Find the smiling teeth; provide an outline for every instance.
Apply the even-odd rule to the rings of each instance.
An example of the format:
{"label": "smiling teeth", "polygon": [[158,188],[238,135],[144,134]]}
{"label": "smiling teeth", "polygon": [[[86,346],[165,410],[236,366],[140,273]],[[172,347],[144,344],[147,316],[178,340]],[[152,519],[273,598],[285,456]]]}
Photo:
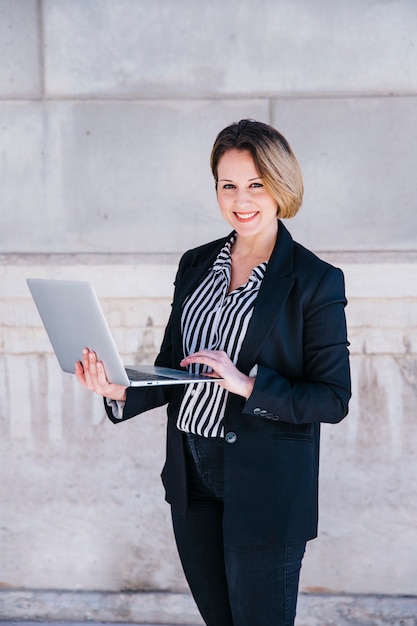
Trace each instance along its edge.
{"label": "smiling teeth", "polygon": [[237,213],[235,214],[237,215],[239,219],[250,219],[256,215],[256,212],[252,212],[254,213],[249,213],[245,214]]}

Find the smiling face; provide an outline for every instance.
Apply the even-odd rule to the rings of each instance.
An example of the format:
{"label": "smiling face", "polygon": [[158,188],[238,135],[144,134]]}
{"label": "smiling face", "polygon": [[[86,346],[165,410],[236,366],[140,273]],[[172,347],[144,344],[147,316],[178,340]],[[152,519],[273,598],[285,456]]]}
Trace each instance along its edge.
{"label": "smiling face", "polygon": [[217,171],[218,176],[217,191],[217,197],[222,215],[227,222],[235,229],[239,236],[243,237],[268,238],[276,235],[278,226],[277,219],[277,203],[265,186],[257,170],[251,153],[247,150],[230,149],[223,154],[219,161]]}

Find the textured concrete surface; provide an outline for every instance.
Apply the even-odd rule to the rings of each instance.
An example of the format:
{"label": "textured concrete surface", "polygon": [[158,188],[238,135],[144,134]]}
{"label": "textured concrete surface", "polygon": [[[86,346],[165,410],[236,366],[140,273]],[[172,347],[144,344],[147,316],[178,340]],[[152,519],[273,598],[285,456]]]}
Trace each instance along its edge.
{"label": "textured concrete surface", "polygon": [[367,0],[366,5],[357,0],[348,4],[342,0],[304,0],[294,3],[289,0],[262,0],[256,6],[248,0],[213,0],[208,4],[185,0],[174,4],[169,0],[161,0],[157,5],[129,0],[114,2],[89,1],[87,9],[83,0],[44,0],[44,28],[48,46],[45,53],[47,94],[56,97],[128,97],[165,98],[167,94],[185,98],[203,95],[224,96],[317,93],[321,94],[352,93],[368,95],[372,93],[415,92],[417,88],[417,53],[413,31],[417,18],[415,0],[386,1]]}
{"label": "textured concrete surface", "polygon": [[[417,182],[412,170],[417,158],[416,142],[410,140],[417,132],[417,97],[387,98],[323,98],[308,99],[163,101],[156,102],[66,102],[0,103],[1,135],[5,153],[3,165],[3,212],[0,234],[0,252],[26,252],[177,253],[223,234],[224,227],[218,211],[208,160],[213,139],[223,126],[242,117],[250,117],[273,122],[290,139],[304,171],[306,192],[303,209],[292,223],[293,234],[306,245],[318,250],[373,251],[417,250],[415,199],[417,195]],[[387,128],[395,128],[395,135],[387,151]]]}
{"label": "textured concrete surface", "polygon": [[39,11],[40,3],[35,0],[0,0],[0,57],[2,61],[0,65],[0,99],[38,98],[42,95],[41,40],[41,16]]}
{"label": "textured concrete surface", "polygon": [[[414,210],[417,187],[411,166],[416,160],[416,122],[417,54],[413,36],[417,26],[417,9],[414,0],[358,2],[314,0],[298,2],[263,0],[259,5],[256,29],[252,27],[252,3],[232,0],[226,4],[217,0],[204,7],[192,1],[148,3],[125,0],[115,3],[45,0],[41,2],[1,0],[0,128],[3,149],[2,174],[4,214],[0,231],[0,252],[177,252],[218,235],[221,228],[208,167],[208,156],[215,134],[226,124],[245,116],[272,122],[287,135],[300,158],[306,178],[305,210],[294,222],[297,236],[317,250],[416,250],[416,214]],[[121,225],[131,225],[117,236]]]}

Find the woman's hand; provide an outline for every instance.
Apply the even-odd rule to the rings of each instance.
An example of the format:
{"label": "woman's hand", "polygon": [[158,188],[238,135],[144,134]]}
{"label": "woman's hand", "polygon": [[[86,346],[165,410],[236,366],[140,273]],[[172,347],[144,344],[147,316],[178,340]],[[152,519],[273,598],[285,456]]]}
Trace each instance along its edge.
{"label": "woman's hand", "polygon": [[75,374],[80,383],[86,388],[98,394],[113,400],[122,401],[126,401],[126,391],[127,387],[120,385],[109,383],[107,379],[103,363],[97,359],[96,353],[84,347],[82,355],[82,362],[75,362]]}
{"label": "woman's hand", "polygon": [[[184,358],[180,364],[183,368],[192,363],[204,364],[212,369],[212,376],[220,376],[223,380],[215,382],[230,392],[241,396],[247,398],[251,395],[256,378],[247,376],[238,370],[224,351],[201,350]],[[206,375],[210,376],[210,372]]]}

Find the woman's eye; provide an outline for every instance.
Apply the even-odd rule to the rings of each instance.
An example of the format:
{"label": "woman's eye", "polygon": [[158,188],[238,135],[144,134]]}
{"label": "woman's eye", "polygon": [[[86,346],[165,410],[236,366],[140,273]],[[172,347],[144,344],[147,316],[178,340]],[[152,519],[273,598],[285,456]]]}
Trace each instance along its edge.
{"label": "woman's eye", "polygon": [[[236,189],[236,185],[232,183],[225,183],[222,185],[222,189],[225,190],[234,190]],[[263,184],[258,182],[252,182],[249,187],[250,189],[254,189],[263,188]]]}

